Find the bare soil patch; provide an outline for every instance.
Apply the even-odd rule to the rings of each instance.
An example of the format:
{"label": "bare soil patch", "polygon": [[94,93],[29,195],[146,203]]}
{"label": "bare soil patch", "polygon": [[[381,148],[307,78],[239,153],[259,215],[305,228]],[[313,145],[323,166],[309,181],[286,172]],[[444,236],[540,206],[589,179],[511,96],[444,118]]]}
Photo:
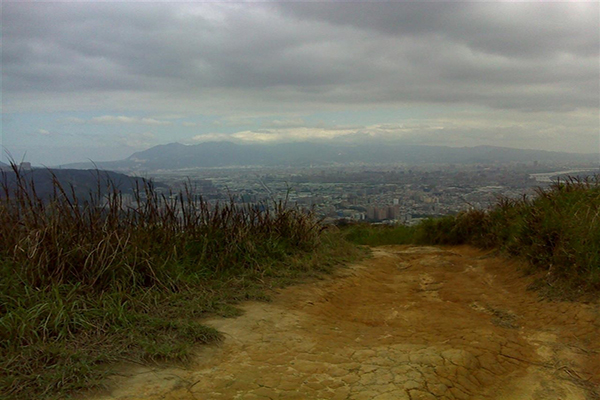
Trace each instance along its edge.
{"label": "bare soil patch", "polygon": [[194,365],[186,367],[153,368],[128,366],[112,383],[110,393],[93,397],[99,400],[168,399],[537,399],[600,399],[600,305],[540,300],[537,293],[526,290],[532,279],[522,277],[516,262],[492,256],[469,247],[434,247],[386,246],[373,249],[374,257],[341,270],[328,279],[283,289],[270,303],[250,302],[243,305],[244,315],[236,318],[211,320],[207,322],[225,334],[225,340],[219,344],[200,348]]}

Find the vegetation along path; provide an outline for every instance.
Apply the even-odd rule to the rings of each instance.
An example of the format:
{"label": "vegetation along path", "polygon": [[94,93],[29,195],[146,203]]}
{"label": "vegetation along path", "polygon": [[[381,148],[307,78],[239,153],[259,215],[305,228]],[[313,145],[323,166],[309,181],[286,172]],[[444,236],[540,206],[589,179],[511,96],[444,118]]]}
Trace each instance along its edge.
{"label": "vegetation along path", "polygon": [[245,313],[238,318],[214,319],[206,322],[224,333],[226,339],[219,344],[202,347],[193,366],[160,368],[127,367],[111,383],[109,394],[97,395],[97,399],[412,399],[598,399],[600,391],[600,312],[597,304],[541,300],[537,293],[526,290],[531,280],[522,276],[515,261],[508,261],[469,247],[444,247],[385,246],[374,248],[372,258],[339,271],[330,279],[283,289],[271,303],[249,302],[242,306]]}

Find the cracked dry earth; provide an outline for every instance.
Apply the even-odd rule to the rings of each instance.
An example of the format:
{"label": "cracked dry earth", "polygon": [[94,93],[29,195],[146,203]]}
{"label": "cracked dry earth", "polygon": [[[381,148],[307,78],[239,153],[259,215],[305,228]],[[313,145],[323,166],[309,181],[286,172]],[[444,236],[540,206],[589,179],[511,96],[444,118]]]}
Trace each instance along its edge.
{"label": "cracked dry earth", "polygon": [[517,271],[517,263],[494,257],[468,247],[436,248],[432,247],[386,246],[374,248],[372,258],[340,270],[328,279],[283,289],[270,303],[250,302],[242,305],[245,315],[231,319],[214,319],[207,322],[225,334],[225,340],[220,344],[201,347],[193,367],[130,368],[112,382],[111,394],[94,397],[99,400],[165,399],[411,399],[600,399],[600,313],[598,304],[541,301],[536,293],[526,290],[530,280]]}

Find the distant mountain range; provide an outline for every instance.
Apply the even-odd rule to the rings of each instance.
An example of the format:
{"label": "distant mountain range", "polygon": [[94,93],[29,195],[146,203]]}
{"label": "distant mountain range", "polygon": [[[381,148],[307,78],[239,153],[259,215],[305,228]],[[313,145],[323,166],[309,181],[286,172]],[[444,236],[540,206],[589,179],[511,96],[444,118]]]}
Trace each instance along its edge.
{"label": "distant mountain range", "polygon": [[442,146],[387,144],[342,145],[315,143],[290,143],[270,145],[256,144],[241,145],[229,142],[209,142],[195,145],[185,145],[177,143],[156,146],[144,151],[138,152],[123,160],[108,162],[68,164],[68,168],[96,168],[132,172],[214,167],[255,166],[293,166],[291,167],[338,165],[353,163],[378,164],[404,163],[414,165],[427,163],[450,164],[529,162],[535,161],[546,162],[592,162],[597,159],[597,155],[515,149],[502,147],[484,146],[455,148]]}

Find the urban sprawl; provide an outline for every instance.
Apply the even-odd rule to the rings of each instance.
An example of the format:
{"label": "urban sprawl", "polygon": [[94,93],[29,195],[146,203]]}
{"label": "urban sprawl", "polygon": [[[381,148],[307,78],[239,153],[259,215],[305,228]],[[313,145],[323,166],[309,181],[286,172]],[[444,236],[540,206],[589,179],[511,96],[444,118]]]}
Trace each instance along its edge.
{"label": "urban sprawl", "polygon": [[214,204],[232,199],[241,204],[268,204],[274,201],[287,201],[288,205],[312,209],[327,222],[350,221],[413,224],[424,218],[452,214],[471,208],[485,209],[501,197],[516,198],[533,194],[536,188],[544,187],[562,173],[592,175],[592,169],[583,167],[578,169],[568,165],[540,165],[535,161],[528,164],[520,163],[504,165],[453,165],[412,167],[404,166],[357,166],[290,168],[229,168],[194,170],[158,173],[155,180],[168,184],[170,190],[177,191],[190,184],[205,201]]}

